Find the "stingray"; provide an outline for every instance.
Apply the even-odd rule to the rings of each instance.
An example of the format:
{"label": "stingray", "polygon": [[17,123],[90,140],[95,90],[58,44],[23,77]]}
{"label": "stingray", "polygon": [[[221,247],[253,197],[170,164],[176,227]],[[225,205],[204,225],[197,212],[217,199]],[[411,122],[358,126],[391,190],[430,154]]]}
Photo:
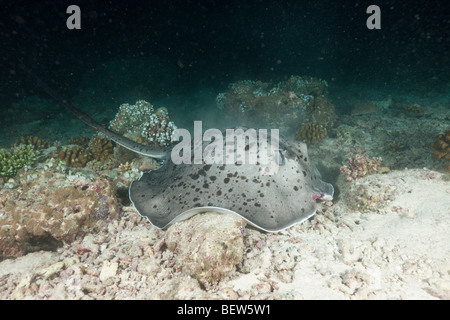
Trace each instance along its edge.
{"label": "stingray", "polygon": [[[199,213],[206,212],[231,213],[239,216],[255,227],[268,232],[277,232],[302,222],[314,215],[317,209],[317,200],[331,200],[334,192],[333,185],[322,181],[320,175],[311,163],[308,155],[306,143],[290,143],[286,138],[279,138],[278,148],[268,148],[272,162],[277,162],[277,171],[272,174],[262,174],[268,169],[267,165],[237,162],[233,164],[176,164],[170,159],[171,147],[157,148],[140,144],[104,127],[61,97],[40,80],[39,85],[50,95],[87,124],[118,144],[136,153],[156,159],[164,163],[159,169],[143,173],[140,179],[132,182],[129,188],[129,198],[138,213],[156,227],[162,229]],[[245,149],[248,150],[250,141],[246,141]]]}

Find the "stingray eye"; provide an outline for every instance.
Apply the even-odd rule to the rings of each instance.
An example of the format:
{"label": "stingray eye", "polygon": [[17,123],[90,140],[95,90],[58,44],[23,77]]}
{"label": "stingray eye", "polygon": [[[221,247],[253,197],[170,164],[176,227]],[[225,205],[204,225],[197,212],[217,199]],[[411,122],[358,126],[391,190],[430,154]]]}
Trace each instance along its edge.
{"label": "stingray eye", "polygon": [[296,157],[295,153],[289,150],[287,150],[286,153],[286,157],[289,159],[295,159]]}
{"label": "stingray eye", "polygon": [[284,166],[285,162],[285,158],[281,151],[277,150],[273,152],[273,155],[275,163],[279,166]]}

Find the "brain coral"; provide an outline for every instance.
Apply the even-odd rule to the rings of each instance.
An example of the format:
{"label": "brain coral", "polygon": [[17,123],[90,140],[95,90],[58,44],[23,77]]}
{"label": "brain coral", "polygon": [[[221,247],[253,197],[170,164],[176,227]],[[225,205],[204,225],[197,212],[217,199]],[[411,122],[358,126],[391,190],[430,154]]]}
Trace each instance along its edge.
{"label": "brain coral", "polygon": [[19,256],[31,251],[46,249],[53,249],[67,241],[71,241],[79,234],[87,231],[94,227],[100,218],[115,217],[118,211],[118,205],[114,195],[115,191],[108,179],[103,178],[89,179],[81,177],[69,181],[65,175],[55,171],[51,172],[47,171],[31,181],[24,182],[16,189],[10,190],[6,189],[0,190],[0,258]]}

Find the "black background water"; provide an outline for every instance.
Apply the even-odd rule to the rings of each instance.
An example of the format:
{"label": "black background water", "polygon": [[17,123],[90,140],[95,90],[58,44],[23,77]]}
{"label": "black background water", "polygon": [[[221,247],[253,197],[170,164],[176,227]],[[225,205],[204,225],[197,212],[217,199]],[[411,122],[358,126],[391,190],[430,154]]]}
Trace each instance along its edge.
{"label": "black background water", "polygon": [[[13,101],[35,93],[45,96],[18,67],[20,61],[69,98],[102,82],[114,96],[115,90],[128,91],[139,90],[140,84],[157,88],[154,99],[190,92],[195,88],[215,88],[216,92],[224,91],[228,83],[243,79],[280,81],[291,75],[308,75],[326,79],[335,88],[355,84],[443,92],[448,89],[450,58],[450,18],[448,1],[272,1],[181,1],[1,1],[0,31],[2,52],[0,100],[3,113]],[[68,30],[66,26],[67,6],[77,4],[81,10],[81,30]],[[381,30],[368,30],[366,26],[367,6],[377,4],[381,10]],[[160,73],[156,78],[147,77],[142,67],[148,59],[157,59]],[[102,69],[105,65],[112,70],[108,75]],[[123,102],[118,99],[114,103],[116,107]]]}

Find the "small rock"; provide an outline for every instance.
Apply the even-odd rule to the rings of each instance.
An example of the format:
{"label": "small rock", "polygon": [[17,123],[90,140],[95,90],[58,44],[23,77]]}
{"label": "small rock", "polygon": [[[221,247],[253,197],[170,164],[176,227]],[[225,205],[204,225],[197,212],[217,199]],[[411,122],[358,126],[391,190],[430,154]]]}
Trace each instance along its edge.
{"label": "small rock", "polygon": [[26,275],[20,280],[12,294],[12,298],[17,300],[22,298],[24,295],[26,289],[30,286],[31,280],[31,275]]}
{"label": "small rock", "polygon": [[95,239],[93,235],[89,234],[84,237],[84,238],[81,245],[82,247],[83,248],[88,249],[93,253],[96,255],[99,253],[99,245],[95,243]]}
{"label": "small rock", "polygon": [[391,170],[387,167],[380,167],[378,170],[378,172],[382,174],[389,173],[390,171]]}
{"label": "small rock", "polygon": [[118,267],[118,263],[116,262],[111,263],[107,261],[104,261],[99,277],[99,278],[102,282],[110,278],[115,276],[117,272]]}
{"label": "small rock", "polygon": [[58,262],[46,268],[39,271],[38,273],[42,274],[45,279],[47,279],[59,272],[63,269],[65,264],[61,261],[62,262]]}
{"label": "small rock", "polygon": [[196,279],[201,283],[205,285],[216,282],[225,277],[236,265],[242,261],[244,250],[244,242],[240,227],[245,226],[245,221],[233,215],[212,213],[206,213],[197,215],[187,220],[176,224],[170,227],[165,236],[165,241],[168,249],[176,254],[176,262],[179,268]]}

